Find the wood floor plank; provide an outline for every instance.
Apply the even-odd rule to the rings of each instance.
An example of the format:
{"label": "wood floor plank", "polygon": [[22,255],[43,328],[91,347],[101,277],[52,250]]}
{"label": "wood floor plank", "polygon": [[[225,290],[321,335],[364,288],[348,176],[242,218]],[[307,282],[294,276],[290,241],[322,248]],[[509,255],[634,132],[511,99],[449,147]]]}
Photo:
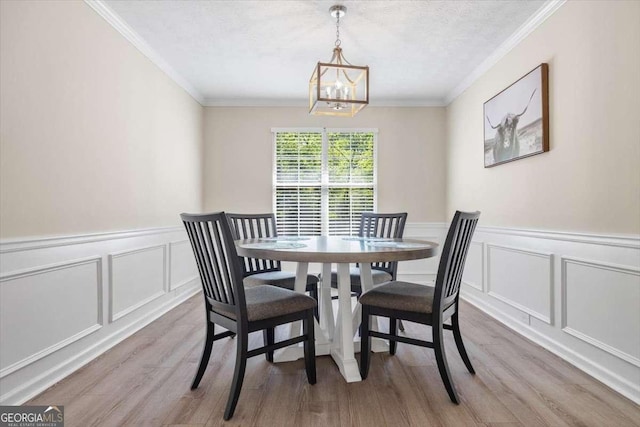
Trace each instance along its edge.
{"label": "wood floor plank", "polygon": [[121,419],[121,424],[125,426],[160,426],[167,417],[175,403],[179,401],[181,396],[189,389],[192,374],[198,367],[194,364],[187,364],[185,363],[171,369],[168,374],[160,377],[157,382],[153,381],[155,387],[146,395],[144,399],[136,402],[136,406],[135,411],[131,411],[126,407],[121,407],[116,413]]}
{"label": "wood floor plank", "polygon": [[[461,400],[461,405],[452,404],[441,381],[432,350],[400,343],[395,357],[383,352],[372,354],[370,374],[366,381],[346,384],[330,356],[317,357],[317,384],[310,386],[306,379],[303,361],[270,364],[262,355],[249,359],[242,391],[234,417],[228,423],[222,419],[229,392],[235,361],[235,339],[225,338],[214,343],[211,358],[198,389],[190,391],[190,384],[199,362],[204,338],[205,317],[200,295],[187,301],[26,404],[64,404],[67,427],[106,426],[297,426],[394,426],[446,427],[469,426],[503,427],[520,426],[640,426],[640,407],[564,361],[502,325],[466,303],[461,304],[460,323],[467,350],[478,374],[471,376],[460,358],[450,333],[445,336],[445,346],[452,376]],[[429,340],[431,335],[428,327],[405,321],[406,334]],[[253,332],[249,339],[249,348],[262,345],[262,334]],[[278,328],[277,337],[286,337],[286,328]]]}
{"label": "wood floor plank", "polygon": [[503,366],[496,366],[489,369],[482,367],[476,368],[478,374],[488,383],[490,388],[497,397],[518,419],[523,424],[529,426],[544,426],[548,425],[561,427],[571,425],[563,419],[565,415],[562,410],[554,405],[549,405],[549,402],[525,381],[515,375],[508,369]]}
{"label": "wood floor plank", "polygon": [[386,354],[376,354],[372,359],[374,364],[380,364],[384,369],[383,377],[387,379],[386,383],[376,385],[375,391],[384,412],[386,422],[390,425],[430,427],[437,426],[435,411],[431,403],[420,386],[413,381],[411,372],[404,364],[399,357],[391,357]]}
{"label": "wood floor plank", "polygon": [[443,386],[437,367],[415,367],[410,368],[417,385],[423,389],[430,402],[435,409],[435,415],[439,426],[479,426],[478,422],[474,417],[469,407],[465,404],[457,405],[451,402]]}
{"label": "wood floor plank", "polygon": [[293,425],[301,427],[314,427],[337,426],[341,425],[339,420],[340,418],[339,413],[333,409],[335,409],[336,402],[330,401],[317,401],[319,402],[305,400],[296,414]]}
{"label": "wood floor plank", "polygon": [[257,413],[263,405],[265,389],[252,389],[242,390],[239,401],[232,419],[228,421],[223,421],[223,416],[227,400],[229,385],[224,390],[220,389],[219,391],[224,397],[218,401],[216,405],[212,407],[211,415],[205,427],[236,426],[270,425],[268,424],[260,424],[261,420],[257,419]]}
{"label": "wood floor plank", "polygon": [[585,391],[591,393],[592,397],[599,400],[610,408],[623,414],[635,423],[640,425],[640,406],[627,399],[621,399],[617,393],[611,393],[609,388],[603,384],[597,381],[593,381],[587,384],[581,384],[579,387]]}
{"label": "wood floor plank", "polygon": [[[261,421],[253,425],[295,426],[295,418],[302,404],[302,398],[305,387],[314,387],[309,385],[306,379],[306,375],[299,370],[295,373],[275,373],[269,376],[269,380],[265,387],[262,401],[258,408],[255,418]],[[244,400],[243,405],[251,405],[254,403]]]}
{"label": "wood floor plank", "polygon": [[[62,405],[68,405],[76,398],[88,393],[99,394],[114,392],[113,388],[118,385],[108,379],[130,360],[137,360],[137,355],[145,349],[153,346],[154,340],[150,338],[137,336],[128,338],[68,377],[55,384],[44,393],[33,398],[30,402],[35,405],[46,404],[46,400]],[[98,387],[104,380],[109,384],[107,392],[101,392]],[[134,372],[140,373],[139,366]]]}
{"label": "wood floor plank", "polygon": [[363,381],[349,384],[347,391],[348,406],[350,423],[345,425],[360,426],[364,427],[377,425],[384,426],[390,425],[385,420],[384,411],[376,394],[374,386],[368,385],[369,381]]}

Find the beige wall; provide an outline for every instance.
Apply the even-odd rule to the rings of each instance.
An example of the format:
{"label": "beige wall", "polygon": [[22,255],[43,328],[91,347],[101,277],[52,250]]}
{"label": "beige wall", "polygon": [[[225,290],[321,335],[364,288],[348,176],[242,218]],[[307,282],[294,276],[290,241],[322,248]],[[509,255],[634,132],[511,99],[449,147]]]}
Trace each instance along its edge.
{"label": "beige wall", "polygon": [[67,234],[133,229],[179,224],[179,212],[202,209],[202,107],[82,1],[1,1],[0,117],[0,234],[2,238]]}
{"label": "beige wall", "polygon": [[[251,212],[272,210],[272,127],[374,127],[379,129],[379,211],[407,210],[411,222],[445,221],[455,209],[481,209],[483,225],[611,233],[640,233],[640,48],[640,2],[568,2],[447,108],[367,108],[353,119],[308,116],[305,108],[203,108],[83,2],[33,2],[1,1],[0,114],[0,237],[7,238],[132,229],[178,224],[178,212],[222,209]],[[543,61],[550,63],[551,152],[488,169],[483,169],[483,102]]]}
{"label": "beige wall", "polygon": [[[640,1],[590,2],[570,1],[563,6],[447,108],[448,153],[447,210],[450,216],[455,209],[480,209],[483,213],[481,219],[483,225],[604,233],[640,233]],[[488,169],[483,169],[483,103],[511,83],[542,62],[548,62],[550,71],[550,152]]]}
{"label": "beige wall", "polygon": [[272,186],[273,144],[271,131],[272,127],[315,127],[378,128],[378,212],[408,211],[410,222],[445,221],[445,108],[383,108],[367,107],[354,118],[342,118],[309,116],[306,108],[240,108],[207,107],[205,113],[205,210],[220,210],[244,212],[272,212]]}

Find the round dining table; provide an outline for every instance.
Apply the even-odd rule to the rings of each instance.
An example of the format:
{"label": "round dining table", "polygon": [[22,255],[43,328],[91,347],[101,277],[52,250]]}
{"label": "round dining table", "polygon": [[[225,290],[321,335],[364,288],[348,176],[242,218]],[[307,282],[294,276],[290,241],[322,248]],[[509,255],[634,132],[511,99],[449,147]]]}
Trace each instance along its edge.
{"label": "round dining table", "polygon": [[[319,301],[320,322],[315,324],[316,340],[316,355],[331,355],[343,376],[347,382],[362,381],[354,353],[359,350],[359,340],[353,340],[361,318],[361,308],[359,302],[352,308],[350,274],[350,264],[359,264],[361,283],[363,293],[373,288],[371,269],[371,263],[413,260],[437,256],[438,244],[433,242],[413,239],[399,239],[370,237],[324,236],[305,237],[301,236],[284,236],[269,238],[237,240],[235,243],[238,255],[253,258],[284,261],[297,263],[294,290],[301,293],[305,291],[309,263],[322,263],[322,268]],[[302,347],[293,346],[275,351],[274,362],[292,361],[303,357]],[[338,307],[337,320],[334,316],[331,294],[331,282],[332,264],[337,264],[338,290]],[[376,338],[372,343],[372,351],[388,351],[388,342]],[[300,335],[301,322],[297,322],[291,326],[290,333],[291,337]],[[377,322],[373,322],[372,329],[377,329]]]}

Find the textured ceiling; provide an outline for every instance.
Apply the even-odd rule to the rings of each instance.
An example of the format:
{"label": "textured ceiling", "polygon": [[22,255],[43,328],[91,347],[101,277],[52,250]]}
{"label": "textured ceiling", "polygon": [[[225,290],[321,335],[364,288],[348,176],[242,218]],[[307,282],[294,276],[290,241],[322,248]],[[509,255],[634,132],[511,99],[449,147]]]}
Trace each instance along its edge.
{"label": "textured ceiling", "polygon": [[[306,104],[309,77],[316,62],[330,60],[335,38],[335,21],[327,10],[338,1],[308,1],[300,0],[278,1],[184,1],[139,1],[105,0],[105,4],[140,36],[153,50],[210,103],[235,105],[266,104]],[[440,102],[522,25],[544,5],[546,1],[499,0],[469,1],[375,1],[339,1],[348,8],[347,14],[341,21],[341,37],[344,55],[353,65],[368,65],[370,69],[370,95],[372,104],[397,104],[416,105]]]}

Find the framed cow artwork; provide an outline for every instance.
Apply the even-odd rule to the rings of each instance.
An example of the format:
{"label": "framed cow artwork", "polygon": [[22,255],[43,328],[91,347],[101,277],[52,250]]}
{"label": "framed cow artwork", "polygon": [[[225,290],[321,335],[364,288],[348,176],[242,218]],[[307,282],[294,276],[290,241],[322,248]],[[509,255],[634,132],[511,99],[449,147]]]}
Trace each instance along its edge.
{"label": "framed cow artwork", "polygon": [[549,107],[548,84],[548,63],[543,63],[484,103],[484,164],[486,168],[549,151]]}

